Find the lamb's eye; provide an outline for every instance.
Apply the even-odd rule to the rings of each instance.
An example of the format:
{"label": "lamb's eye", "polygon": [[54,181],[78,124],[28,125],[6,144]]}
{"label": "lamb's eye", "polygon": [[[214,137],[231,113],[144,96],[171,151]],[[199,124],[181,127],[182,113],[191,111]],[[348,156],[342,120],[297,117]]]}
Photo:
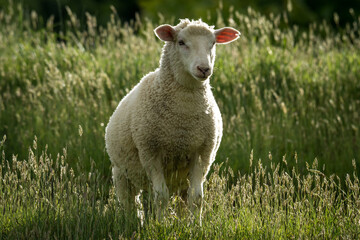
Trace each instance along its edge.
{"label": "lamb's eye", "polygon": [[181,40],[177,43],[181,46],[185,45],[184,41],[182,40]]}

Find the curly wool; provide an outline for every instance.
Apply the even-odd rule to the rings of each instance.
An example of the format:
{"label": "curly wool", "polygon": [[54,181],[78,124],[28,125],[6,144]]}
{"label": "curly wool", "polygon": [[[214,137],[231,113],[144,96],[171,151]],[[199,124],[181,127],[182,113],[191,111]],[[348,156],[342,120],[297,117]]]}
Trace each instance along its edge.
{"label": "curly wool", "polygon": [[[188,201],[190,205],[202,198],[203,192],[202,186],[210,167],[214,160],[222,138],[222,118],[218,107],[213,96],[209,82],[215,56],[215,47],[211,50],[206,61],[210,60],[210,72],[204,80],[196,80],[192,71],[197,75],[206,73],[197,65],[189,70],[184,62],[184,57],[181,57],[179,51],[190,51],[180,47],[177,39],[179,34],[186,40],[193,39],[194,46],[208,49],[200,44],[210,44],[215,41],[214,28],[199,20],[195,21],[184,19],[175,27],[164,26],[165,38],[169,37],[167,30],[171,32],[172,42],[167,40],[162,52],[159,68],[143,77],[139,83],[122,99],[109,121],[105,133],[106,148],[111,160],[113,169],[113,179],[117,196],[122,204],[128,209],[133,208],[135,203],[134,198],[141,190],[155,193],[155,200],[166,202],[171,194],[178,194]],[[235,29],[230,31],[238,33]],[[231,41],[236,38],[231,36]],[[196,64],[200,61],[195,59]]]}

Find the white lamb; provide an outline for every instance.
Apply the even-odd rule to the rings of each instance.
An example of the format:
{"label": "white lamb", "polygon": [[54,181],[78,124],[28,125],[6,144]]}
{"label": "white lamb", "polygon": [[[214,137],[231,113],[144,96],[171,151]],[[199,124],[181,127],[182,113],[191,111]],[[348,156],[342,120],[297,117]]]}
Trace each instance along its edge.
{"label": "white lamb", "polygon": [[237,30],[228,27],[215,30],[200,20],[192,21],[185,19],[175,26],[161,25],[155,29],[156,36],[161,40],[166,42],[162,52],[159,68],[143,77],[139,83],[122,99],[111,117],[106,129],[106,148],[111,160],[113,177],[117,197],[126,210],[135,210],[135,197],[142,190],[146,193],[153,192],[158,218],[172,194],[178,194],[186,201],[192,210],[201,210],[201,205],[203,194],[203,184],[211,165],[214,161],[222,136],[222,120],[220,112],[211,90],[209,79],[213,71],[215,56],[215,43],[224,44],[236,40],[240,34]]}

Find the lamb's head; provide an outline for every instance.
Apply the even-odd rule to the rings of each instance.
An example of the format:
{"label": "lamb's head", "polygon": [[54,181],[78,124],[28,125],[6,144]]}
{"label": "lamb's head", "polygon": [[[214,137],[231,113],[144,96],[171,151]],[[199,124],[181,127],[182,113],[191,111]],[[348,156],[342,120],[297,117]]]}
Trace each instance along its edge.
{"label": "lamb's head", "polygon": [[196,80],[201,82],[209,78],[213,71],[215,56],[215,44],[225,44],[234,41],[240,36],[240,32],[232,28],[227,27],[215,30],[213,26],[209,26],[200,20],[192,21],[186,19],[181,21],[178,25],[174,27],[166,24],[160,26],[155,29],[155,33],[159,39],[166,42],[168,47],[171,48],[171,58],[175,58],[177,62],[176,63],[180,62],[184,71],[185,71]]}

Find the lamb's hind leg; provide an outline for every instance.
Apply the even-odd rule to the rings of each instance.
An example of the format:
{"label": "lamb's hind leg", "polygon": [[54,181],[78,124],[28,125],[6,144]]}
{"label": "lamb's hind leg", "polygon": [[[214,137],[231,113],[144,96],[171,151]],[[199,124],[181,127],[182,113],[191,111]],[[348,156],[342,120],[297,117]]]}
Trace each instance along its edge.
{"label": "lamb's hind leg", "polygon": [[113,180],[115,187],[115,192],[118,199],[120,203],[124,208],[126,212],[132,214],[136,214],[136,208],[135,201],[136,191],[134,186],[131,182],[125,175],[123,171],[119,168],[115,166],[112,169],[113,176]]}

